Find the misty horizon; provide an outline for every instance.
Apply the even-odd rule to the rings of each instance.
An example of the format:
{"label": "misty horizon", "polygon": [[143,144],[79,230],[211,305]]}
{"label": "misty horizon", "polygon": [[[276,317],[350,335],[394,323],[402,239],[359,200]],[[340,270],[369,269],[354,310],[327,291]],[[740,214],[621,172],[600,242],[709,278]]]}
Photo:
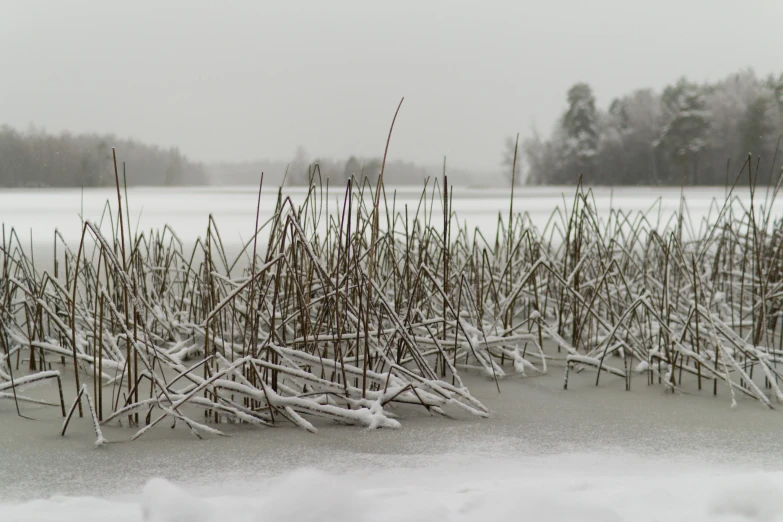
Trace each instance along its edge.
{"label": "misty horizon", "polygon": [[[783,73],[760,77],[750,68],[732,73],[713,83],[696,83],[683,76],[658,91],[641,86],[612,100],[608,106],[599,106],[593,88],[585,82],[574,83],[566,94],[563,107],[549,134],[506,136],[502,157],[496,167],[479,170],[455,166],[445,155],[439,163],[418,163],[391,155],[386,163],[385,178],[390,185],[417,185],[426,179],[448,174],[453,184],[485,186],[507,186],[511,181],[531,185],[569,185],[579,177],[588,185],[724,185],[730,181],[724,162],[742,163],[749,152],[764,172],[758,181],[770,183],[783,163],[783,155],[778,154],[783,130]],[[374,183],[382,169],[382,156],[354,154],[340,158],[331,153],[312,155],[305,146],[298,146],[292,158],[275,157],[245,161],[196,162],[177,147],[168,148],[111,134],[50,133],[31,125],[24,132],[0,123],[0,186],[51,187],[112,185],[110,148],[116,148],[119,165],[130,167],[130,184],[158,186],[205,185],[255,185],[261,171],[272,184],[306,185],[317,179],[344,185],[352,176]]]}
{"label": "misty horizon", "polygon": [[[11,81],[0,85],[2,122],[22,131],[32,124],[54,133],[108,133],[166,147],[178,147],[189,159],[206,163],[290,159],[300,145],[316,157],[380,156],[398,99],[405,97],[389,156],[423,165],[438,165],[446,155],[451,166],[477,171],[498,171],[506,137],[520,133],[525,138],[533,127],[548,136],[562,111],[565,92],[577,81],[592,85],[599,107],[639,87],[657,90],[683,76],[697,83],[714,82],[735,71],[752,68],[761,78],[777,70],[783,37],[777,28],[783,8],[778,2],[667,2],[629,7],[625,2],[576,3],[494,2],[479,6],[470,4],[402,2],[374,5],[345,0],[327,5],[307,1],[278,4],[235,2],[228,8],[205,3],[145,2],[107,7],[84,1],[65,4],[5,1],[0,18],[0,66]],[[753,29],[752,42],[741,36],[745,19]]]}

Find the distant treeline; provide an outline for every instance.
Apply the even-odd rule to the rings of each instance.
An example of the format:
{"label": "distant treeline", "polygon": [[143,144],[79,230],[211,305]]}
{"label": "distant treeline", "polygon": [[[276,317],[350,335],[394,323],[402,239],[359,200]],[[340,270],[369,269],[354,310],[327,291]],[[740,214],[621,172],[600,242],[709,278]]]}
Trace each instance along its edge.
{"label": "distant treeline", "polygon": [[[372,185],[376,182],[381,170],[382,158],[352,156],[346,159],[311,158],[303,147],[299,147],[290,161],[262,161],[242,163],[226,163],[209,165],[212,183],[238,185],[257,184],[261,171],[265,176],[265,182],[274,185],[283,184],[290,186],[304,186],[308,184],[311,177],[324,182],[328,179],[331,186],[344,186],[353,175],[357,180],[368,180]],[[426,178],[442,175],[442,167],[424,166],[401,160],[387,160],[384,172],[384,185],[421,185]],[[456,182],[468,183],[472,181],[471,173],[458,169],[449,169],[449,177]]]}
{"label": "distant treeline", "polygon": [[[304,149],[300,147],[297,151],[294,158],[288,166],[287,184],[306,185],[309,181],[309,177],[320,174],[322,179],[328,179],[333,183],[344,185],[352,176],[361,181],[367,179],[370,183],[375,184],[381,171],[382,158],[365,158],[353,156],[343,160],[336,160],[321,158],[309,159]],[[384,179],[393,184],[405,185],[410,184],[420,184],[424,179],[432,174],[425,168],[418,166],[413,163],[399,160],[389,160],[385,166]]]}
{"label": "distant treeline", "polygon": [[[727,160],[731,160],[728,170],[728,178],[732,183],[749,153],[753,154],[754,177],[759,157],[758,183],[766,184],[771,176],[776,181],[783,153],[778,151],[773,163],[778,140],[783,132],[783,74],[760,79],[749,69],[712,84],[697,84],[683,78],[658,93],[651,90],[638,90],[611,102],[607,110],[598,109],[591,87],[584,83],[575,84],[567,93],[567,107],[548,140],[535,136],[523,142],[518,153],[526,171],[519,177],[532,184],[572,184],[581,172],[586,183],[606,185],[679,185],[684,180],[687,185],[723,185],[727,178]],[[509,172],[513,156],[514,141],[508,140],[504,160]]]}
{"label": "distant treeline", "polygon": [[6,126],[0,126],[0,186],[9,187],[95,187],[115,184],[111,147],[115,147],[119,168],[122,169],[122,162],[126,162],[127,184],[132,185],[158,186],[165,185],[195,185],[207,183],[207,175],[203,166],[190,161],[175,148],[165,149],[110,135],[87,134],[73,135],[66,133],[55,135],[35,130],[20,132]]}

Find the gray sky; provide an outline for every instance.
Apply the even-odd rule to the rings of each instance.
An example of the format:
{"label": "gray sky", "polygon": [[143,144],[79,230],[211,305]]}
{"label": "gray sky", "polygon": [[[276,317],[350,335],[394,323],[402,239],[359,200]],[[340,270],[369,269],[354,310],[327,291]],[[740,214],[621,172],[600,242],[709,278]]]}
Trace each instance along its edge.
{"label": "gray sky", "polygon": [[48,131],[109,132],[167,146],[178,145],[189,157],[204,161],[291,158],[297,145],[304,145],[312,156],[381,155],[391,118],[401,95],[406,97],[389,152],[395,158],[437,164],[445,154],[452,165],[493,170],[499,165],[505,137],[518,131],[527,134],[533,124],[546,133],[565,106],[565,90],[578,80],[592,84],[602,108],[614,97],[639,87],[659,88],[683,75],[697,81],[716,80],[749,65],[760,75],[783,70],[783,2],[774,0],[542,1],[347,0],[171,1],[0,0],[0,121],[25,130],[32,122]]}

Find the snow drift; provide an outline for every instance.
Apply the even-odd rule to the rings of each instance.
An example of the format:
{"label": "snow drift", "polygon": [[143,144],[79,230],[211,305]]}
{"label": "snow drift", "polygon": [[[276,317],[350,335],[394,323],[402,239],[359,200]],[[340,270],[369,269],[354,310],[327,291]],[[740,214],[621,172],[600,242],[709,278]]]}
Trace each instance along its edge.
{"label": "snow drift", "polygon": [[468,465],[459,465],[460,458],[445,457],[440,465],[418,468],[405,467],[332,473],[314,469],[301,469],[278,476],[247,480],[215,480],[213,485],[197,484],[176,485],[162,478],[150,479],[139,496],[112,499],[59,497],[24,503],[0,505],[0,519],[22,522],[42,521],[199,522],[330,521],[348,522],[435,521],[604,521],[770,521],[783,520],[783,473],[690,463],[681,459],[657,459],[621,454],[596,453],[507,459],[468,457]]}

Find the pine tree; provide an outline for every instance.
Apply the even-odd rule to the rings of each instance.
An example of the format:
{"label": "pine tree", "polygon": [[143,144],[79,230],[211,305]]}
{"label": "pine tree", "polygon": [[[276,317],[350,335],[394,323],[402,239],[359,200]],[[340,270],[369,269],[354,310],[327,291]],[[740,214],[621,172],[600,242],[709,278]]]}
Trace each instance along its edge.
{"label": "pine tree", "polygon": [[570,174],[575,177],[580,173],[593,175],[594,159],[598,152],[599,138],[598,118],[595,98],[591,89],[586,83],[579,83],[570,88],[567,95],[569,107],[562,120],[562,125],[565,135],[565,154],[570,167],[578,171]]}
{"label": "pine tree", "polygon": [[307,186],[309,183],[309,178],[310,174],[309,169],[310,164],[309,157],[304,147],[298,146],[295,152],[293,160],[289,163],[286,182],[289,186]]}
{"label": "pine tree", "polygon": [[[511,137],[507,137],[504,146],[504,151],[502,163],[504,173],[511,183],[513,173],[515,185],[521,185],[523,179],[521,155],[521,144],[518,144],[518,134],[517,138]],[[516,165],[515,162],[515,155],[516,157]]]}
{"label": "pine tree", "polygon": [[343,171],[343,184],[346,184],[349,179],[353,176],[356,176],[358,180],[361,173],[362,165],[360,161],[354,156],[350,156],[350,157],[345,164]]}
{"label": "pine tree", "polygon": [[742,121],[740,127],[743,143],[743,150],[756,155],[765,156],[769,152],[768,147],[769,140],[768,138],[775,130],[774,122],[770,118],[770,106],[771,100],[763,95],[760,95],[748,105],[745,116]]}
{"label": "pine tree", "polygon": [[598,163],[603,183],[612,184],[642,184],[657,179],[654,144],[657,138],[660,115],[660,104],[658,96],[650,90],[638,90],[630,95],[614,100],[610,106],[607,125],[602,131],[599,152]]}
{"label": "pine tree", "polygon": [[661,97],[664,121],[659,138],[656,144],[663,156],[668,162],[670,167],[665,175],[668,183],[677,183],[683,168],[691,183],[698,184],[698,162],[700,153],[706,148],[707,144],[706,138],[709,127],[708,114],[705,108],[705,99],[702,91],[697,85],[693,84],[682,78],[677,84],[666,88]]}

